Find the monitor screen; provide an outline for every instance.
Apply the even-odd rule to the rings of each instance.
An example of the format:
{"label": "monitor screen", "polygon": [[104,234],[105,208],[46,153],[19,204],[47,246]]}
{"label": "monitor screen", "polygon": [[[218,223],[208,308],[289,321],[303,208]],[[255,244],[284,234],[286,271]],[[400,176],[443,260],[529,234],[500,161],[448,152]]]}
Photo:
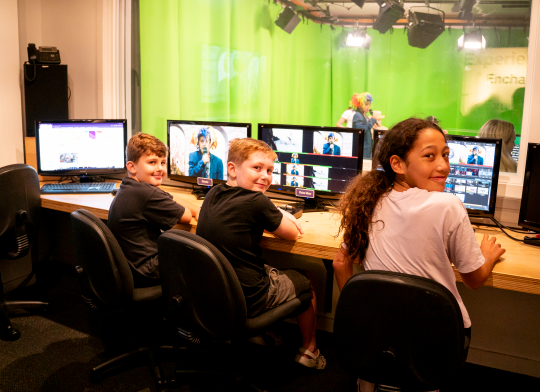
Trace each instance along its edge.
{"label": "monitor screen", "polygon": [[450,150],[449,158],[450,166],[450,173],[446,181],[444,192],[452,193],[462,201],[470,216],[493,217],[495,208],[502,141],[498,139],[481,138],[466,136],[448,135],[447,143]]}
{"label": "monitor screen", "polygon": [[520,211],[518,225],[533,230],[540,230],[540,206],[538,202],[538,196],[540,193],[540,143],[529,143],[528,145],[525,172]]}
{"label": "monitor screen", "polygon": [[378,144],[379,146],[379,142],[383,137],[386,130],[375,130],[374,129],[373,134],[372,161],[372,169],[382,170],[382,166],[377,162],[377,153],[376,155]]}
{"label": "monitor screen", "polygon": [[269,190],[295,194],[295,188],[313,189],[318,195],[332,195],[344,193],[349,182],[362,172],[363,146],[363,130],[346,128],[265,124],[259,124],[258,131],[258,138],[268,143],[278,156],[274,167],[273,182]]}
{"label": "monitor screen", "polygon": [[42,175],[59,176],[89,176],[121,173],[125,173],[126,167],[125,153],[127,141],[127,121],[122,119],[114,120],[103,120],[73,120],[51,121],[36,121],[36,142],[38,173]]}
{"label": "monitor screen", "polygon": [[[213,183],[221,183],[227,181],[227,163],[229,143],[232,139],[251,137],[251,123],[235,123],[167,120],[167,129],[169,153],[168,166],[168,174],[170,179],[192,183],[198,183],[197,179],[211,179]],[[200,184],[209,185],[208,181]]]}

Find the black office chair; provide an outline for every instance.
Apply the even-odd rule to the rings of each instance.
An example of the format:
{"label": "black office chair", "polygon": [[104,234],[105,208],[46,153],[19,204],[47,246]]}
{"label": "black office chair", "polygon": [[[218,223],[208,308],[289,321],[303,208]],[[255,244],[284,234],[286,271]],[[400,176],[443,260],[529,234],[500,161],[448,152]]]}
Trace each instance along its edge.
{"label": "black office chair", "polygon": [[344,286],[336,309],[334,325],[334,335],[338,360],[343,368],[353,376],[376,384],[380,391],[431,391],[451,383],[465,362],[468,350],[469,340],[464,334],[464,326],[460,308],[454,296],[447,288],[435,281],[421,277],[391,272],[373,270],[355,274]]}
{"label": "black office chair", "polygon": [[[83,299],[91,309],[110,312],[135,310],[146,304],[152,307],[161,296],[161,285],[144,288],[134,288],[132,273],[128,263],[115,237],[104,223],[93,214],[83,209],[79,209],[71,214],[72,229],[77,258],[82,267],[80,277],[83,288]],[[111,374],[135,364],[141,359],[147,363],[151,370],[158,390],[161,382],[159,370],[155,367],[151,347],[140,347],[135,350],[120,355],[91,368],[91,377],[92,381],[98,381]]]}
{"label": "black office chair", "polygon": [[[31,280],[37,267],[38,253],[37,228],[39,224],[41,207],[39,179],[35,169],[25,164],[14,164],[0,168],[0,193],[1,197],[0,208],[0,260],[8,259],[13,260],[19,259],[27,255],[31,246],[32,273],[18,287],[23,287]],[[7,314],[9,308],[37,308],[41,310],[46,310],[49,303],[38,301],[5,301],[2,279],[0,273],[0,335],[7,340],[17,340],[20,336],[20,332],[13,328]]]}
{"label": "black office chair", "polygon": [[[269,329],[274,323],[299,314],[307,309],[312,298],[311,293],[305,293],[296,298],[253,318],[248,318],[246,304],[240,283],[232,266],[219,250],[206,240],[189,232],[177,230],[169,230],[160,236],[158,241],[160,274],[162,282],[163,295],[168,311],[169,320],[178,328],[178,332],[188,341],[210,350],[219,346],[222,350],[230,349],[230,353],[218,352],[219,358],[227,357],[229,361],[221,361],[221,376],[231,376],[230,369],[225,369],[242,350],[243,345],[249,337],[256,336]],[[179,377],[194,371],[178,369],[176,373]],[[225,348],[218,343],[228,341],[235,343]],[[205,357],[212,358],[213,354]]]}

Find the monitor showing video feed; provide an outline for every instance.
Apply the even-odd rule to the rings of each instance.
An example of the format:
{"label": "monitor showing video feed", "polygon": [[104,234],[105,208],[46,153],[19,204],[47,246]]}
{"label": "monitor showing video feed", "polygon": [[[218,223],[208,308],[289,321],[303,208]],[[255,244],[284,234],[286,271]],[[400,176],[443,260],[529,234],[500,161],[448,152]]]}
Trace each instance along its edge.
{"label": "monitor showing video feed", "polygon": [[203,185],[211,185],[215,183],[224,183],[227,179],[227,163],[229,142],[233,139],[251,137],[251,123],[239,123],[192,121],[167,120],[167,140],[169,149],[168,168],[168,175],[170,179]]}
{"label": "monitor showing video feed", "polygon": [[362,171],[363,149],[363,130],[346,128],[265,124],[259,124],[258,131],[258,138],[270,145],[277,155],[277,159],[274,167],[273,182],[269,190],[295,194],[295,188],[314,190],[317,195],[334,195],[344,193],[348,184],[356,175]]}
{"label": "monitor showing video feed", "polygon": [[466,136],[448,135],[447,142],[449,149],[450,173],[446,181],[444,192],[452,193],[462,201],[470,216],[489,217],[494,217],[497,190],[502,140],[498,139],[483,138]]}
{"label": "monitor showing video feed", "polygon": [[89,177],[101,175],[125,173],[126,169],[125,151],[127,140],[127,123],[126,119],[110,120],[89,120],[36,121],[36,146],[38,171],[39,175],[56,176],[66,176]]}
{"label": "monitor showing video feed", "polygon": [[528,143],[523,189],[518,224],[522,227],[536,231],[540,230],[540,206],[538,202],[538,196],[540,193],[540,143]]}

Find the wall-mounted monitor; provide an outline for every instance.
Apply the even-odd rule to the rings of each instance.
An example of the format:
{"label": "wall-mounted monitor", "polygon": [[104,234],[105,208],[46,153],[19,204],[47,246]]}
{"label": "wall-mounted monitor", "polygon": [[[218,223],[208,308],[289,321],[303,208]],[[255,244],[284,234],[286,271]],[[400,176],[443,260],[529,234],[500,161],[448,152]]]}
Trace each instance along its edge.
{"label": "wall-mounted monitor", "polygon": [[227,163],[229,143],[232,139],[251,137],[251,124],[247,123],[200,121],[167,120],[167,144],[169,148],[168,169],[169,179],[206,186],[200,189],[199,196],[203,196],[208,189],[208,185],[226,182],[227,178]]}
{"label": "wall-mounted monitor", "polygon": [[356,177],[362,170],[364,131],[358,129],[329,127],[268,124],[258,124],[258,138],[268,143],[278,156],[274,166],[273,183],[268,190],[302,197],[298,189],[313,191],[314,198],[306,197],[305,202],[312,205],[306,211],[317,209],[322,206],[314,207],[317,202],[317,197],[338,195],[344,193],[350,181]]}
{"label": "wall-mounted monitor", "polygon": [[37,121],[35,125],[36,133],[36,145],[38,174],[49,176],[75,176],[92,180],[93,176],[126,173],[126,167],[127,121],[123,119],[112,120],[94,119],[81,120]]}
{"label": "wall-mounted monitor", "polygon": [[540,194],[540,143],[529,143],[528,145],[524,179],[518,225],[522,227],[536,231],[540,230],[540,203],[537,201]]}
{"label": "wall-mounted monitor", "polygon": [[470,216],[481,217],[494,217],[498,183],[500,160],[502,145],[502,139],[483,138],[468,136],[447,135],[447,143],[450,149],[449,161],[450,165],[450,173],[446,181],[444,192],[452,193],[462,201]]}

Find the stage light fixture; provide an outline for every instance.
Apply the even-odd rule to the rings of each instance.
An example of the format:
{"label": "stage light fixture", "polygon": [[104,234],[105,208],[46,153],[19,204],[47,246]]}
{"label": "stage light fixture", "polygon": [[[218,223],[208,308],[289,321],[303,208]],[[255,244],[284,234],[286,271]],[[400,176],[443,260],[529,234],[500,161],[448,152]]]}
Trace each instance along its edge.
{"label": "stage light fixture", "polygon": [[358,6],[358,7],[363,8],[363,6],[365,2],[365,0],[352,0],[352,2]]}
{"label": "stage light fixture", "polygon": [[367,34],[365,30],[364,31],[357,29],[349,33],[346,40],[346,46],[353,47],[364,47],[367,51],[370,47],[371,41],[371,37]]}
{"label": "stage light fixture", "polygon": [[481,29],[470,30],[470,33],[464,33],[458,40],[458,51],[461,51],[463,49],[467,50],[474,51],[485,49],[486,43],[484,36],[481,33]]}
{"label": "stage light fixture", "polygon": [[374,24],[373,23],[373,28],[383,34],[391,28],[399,19],[404,17],[405,11],[398,1],[394,0],[376,0],[380,7],[379,13],[377,18]]}
{"label": "stage light fixture", "polygon": [[407,33],[409,46],[420,48],[427,48],[445,29],[445,25],[444,23],[445,15],[443,11],[432,8],[440,13],[436,14],[432,14],[428,13],[411,11],[409,8],[408,18],[407,16],[408,24]]}
{"label": "stage light fixture", "polygon": [[286,32],[290,34],[296,27],[300,23],[300,19],[292,9],[287,6],[278,16],[275,22],[275,24]]}

